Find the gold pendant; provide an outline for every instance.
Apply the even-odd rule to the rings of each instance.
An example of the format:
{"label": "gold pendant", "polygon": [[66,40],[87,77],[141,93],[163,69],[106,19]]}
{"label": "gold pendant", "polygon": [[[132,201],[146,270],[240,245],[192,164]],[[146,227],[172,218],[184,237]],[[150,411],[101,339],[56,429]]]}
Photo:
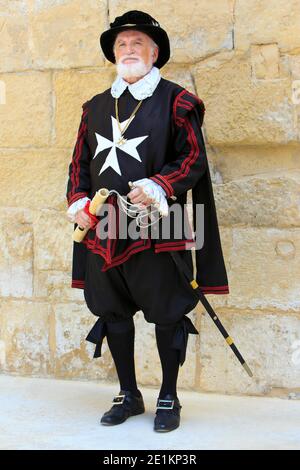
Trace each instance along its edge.
{"label": "gold pendant", "polygon": [[117,143],[118,145],[122,145],[126,143],[127,142],[127,138],[126,140],[122,135]]}

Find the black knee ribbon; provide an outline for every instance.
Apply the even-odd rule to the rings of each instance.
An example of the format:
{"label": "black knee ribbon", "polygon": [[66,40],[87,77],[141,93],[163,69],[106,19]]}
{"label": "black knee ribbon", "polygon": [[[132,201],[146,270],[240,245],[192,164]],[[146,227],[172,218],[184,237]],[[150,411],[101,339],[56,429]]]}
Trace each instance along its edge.
{"label": "black knee ribbon", "polygon": [[182,319],[175,324],[169,325],[171,324],[165,325],[156,324],[156,328],[162,330],[175,327],[171,348],[179,350],[179,358],[181,367],[185,361],[186,356],[186,352],[188,341],[188,335],[191,334],[199,334],[199,333],[188,316],[184,315]]}
{"label": "black knee ribbon", "polygon": [[116,322],[110,322],[103,320],[99,318],[94,325],[88,334],[85,340],[97,345],[96,346],[93,358],[101,357],[101,351],[103,340],[109,332],[116,333],[121,333],[129,330],[134,327],[134,322],[132,317],[128,319]]}

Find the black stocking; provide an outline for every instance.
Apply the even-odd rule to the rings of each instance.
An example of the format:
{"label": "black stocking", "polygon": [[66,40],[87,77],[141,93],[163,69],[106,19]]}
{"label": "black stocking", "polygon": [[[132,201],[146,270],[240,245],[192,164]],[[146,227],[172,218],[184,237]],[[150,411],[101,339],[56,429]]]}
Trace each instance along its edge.
{"label": "black stocking", "polygon": [[135,328],[133,318],[119,322],[106,322],[107,326],[107,342],[113,358],[117,372],[120,384],[120,390],[130,390],[139,396],[140,392],[138,391],[135,372],[134,350]]}
{"label": "black stocking", "polygon": [[171,346],[176,326],[175,324],[165,325],[160,325],[156,324],[155,327],[156,340],[161,363],[162,369],[162,374],[163,378],[159,396],[161,399],[165,394],[169,393],[173,394],[177,397],[177,380],[179,368],[179,351],[176,349],[172,349]]}

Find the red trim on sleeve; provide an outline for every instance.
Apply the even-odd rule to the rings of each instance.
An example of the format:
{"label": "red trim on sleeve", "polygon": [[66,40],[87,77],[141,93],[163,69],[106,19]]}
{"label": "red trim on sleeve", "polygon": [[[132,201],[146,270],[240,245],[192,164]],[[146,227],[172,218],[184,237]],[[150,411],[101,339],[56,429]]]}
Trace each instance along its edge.
{"label": "red trim on sleeve", "polygon": [[174,195],[174,191],[172,187],[168,181],[160,174],[155,174],[155,175],[149,178],[158,184],[165,190],[167,198],[173,195]]}
{"label": "red trim on sleeve", "polygon": [[183,161],[179,169],[174,171],[168,175],[164,175],[164,177],[168,182],[172,184],[185,177],[189,174],[190,167],[197,159],[199,155],[199,148],[195,133],[191,124],[187,118],[184,121],[184,125],[187,131],[187,139],[190,144],[191,149],[187,157]]}
{"label": "red trim on sleeve", "polygon": [[79,185],[80,167],[80,157],[82,150],[84,139],[85,134],[87,129],[87,124],[83,121],[88,111],[87,108],[83,111],[81,123],[80,127],[78,131],[78,135],[75,148],[75,154],[72,160],[71,184],[71,189],[68,194],[68,202],[73,198]]}
{"label": "red trim on sleeve", "polygon": [[75,193],[68,202],[68,207],[69,207],[75,202],[79,199],[81,199],[85,197],[88,197],[88,193],[84,192],[77,192],[79,193]]}
{"label": "red trim on sleeve", "polygon": [[161,185],[166,192],[168,198],[174,194],[174,190],[172,185],[184,178],[189,174],[190,168],[196,161],[199,155],[200,151],[197,139],[192,125],[188,118],[189,117],[181,117],[178,112],[180,108],[190,110],[194,108],[194,103],[190,102],[186,99],[182,98],[184,94],[187,98],[190,96],[200,104],[204,103],[197,96],[184,89],[176,96],[173,105],[173,118],[177,127],[185,127],[187,134],[186,140],[190,143],[190,152],[181,163],[180,168],[177,169],[168,174],[156,174],[149,178]]}

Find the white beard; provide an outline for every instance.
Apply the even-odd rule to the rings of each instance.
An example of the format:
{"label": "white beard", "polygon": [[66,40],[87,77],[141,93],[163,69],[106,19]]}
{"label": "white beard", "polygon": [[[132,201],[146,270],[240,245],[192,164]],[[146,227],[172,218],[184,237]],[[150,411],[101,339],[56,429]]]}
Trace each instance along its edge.
{"label": "white beard", "polygon": [[152,62],[151,58],[147,64],[142,60],[140,58],[139,60],[132,63],[125,63],[119,62],[117,65],[117,71],[120,76],[125,79],[125,78],[138,77],[142,77],[148,73],[151,70],[152,66]]}

